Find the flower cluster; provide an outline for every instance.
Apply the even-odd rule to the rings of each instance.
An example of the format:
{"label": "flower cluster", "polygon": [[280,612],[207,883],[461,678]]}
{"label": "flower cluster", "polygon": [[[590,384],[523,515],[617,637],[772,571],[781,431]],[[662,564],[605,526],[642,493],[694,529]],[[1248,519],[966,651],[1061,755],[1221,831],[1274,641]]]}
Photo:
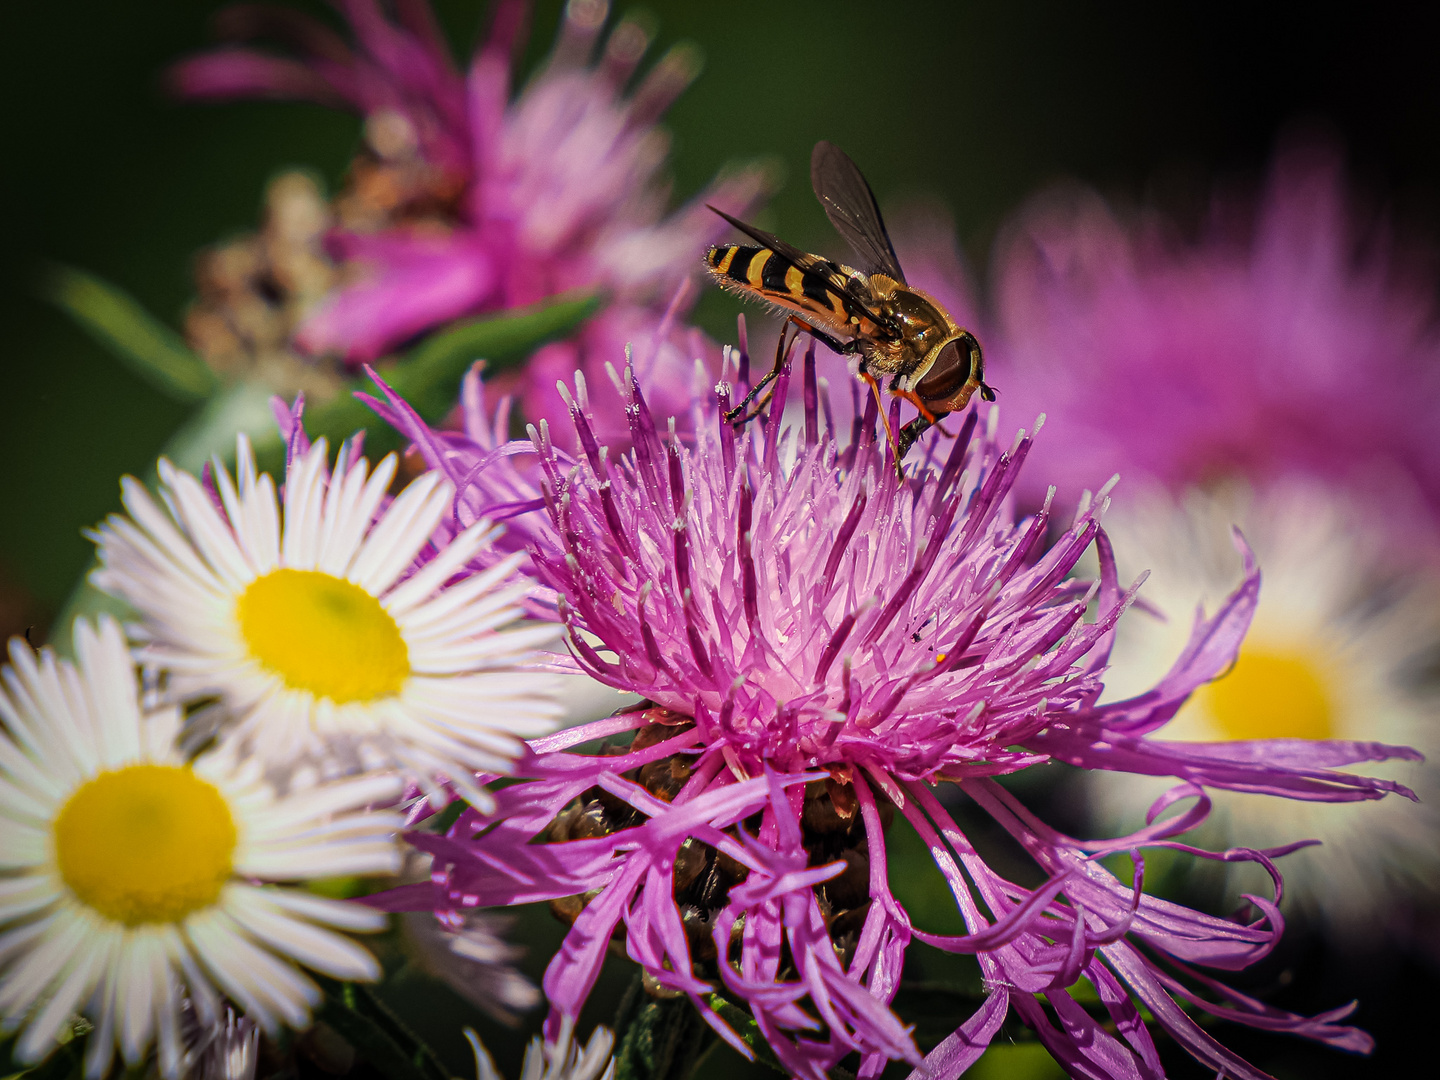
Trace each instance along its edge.
{"label": "flower cluster", "polygon": [[[528,5],[512,0],[496,5],[492,27],[465,73],[459,72],[426,4],[399,4],[392,20],[375,0],[349,0],[341,6],[354,39],[353,46],[324,24],[297,12],[247,6],[223,11],[216,26],[227,39],[273,41],[282,52],[236,44],[187,59],[171,70],[171,84],[182,97],[211,100],[259,97],[302,99],[356,111],[365,116],[365,145],[329,215],[333,220],[325,242],[334,265],[331,286],[321,298],[306,294],[300,319],[287,314],[295,305],[273,304],[302,353],[340,355],[350,362],[370,361],[413,337],[473,314],[527,305],[574,289],[605,293],[608,308],[570,340],[550,345],[513,377],[530,416],[560,419],[565,414],[552,385],[578,367],[597,377],[604,362],[632,343],[656,394],[678,409],[688,387],[664,388],[675,360],[693,355],[693,333],[675,324],[700,254],[725,225],[704,204],[742,213],[765,186],[761,172],[746,169],[720,181],[668,216],[662,172],[669,143],[655,123],[699,69],[692,49],[672,48],[626,93],[650,41],[640,22],[625,18],[604,35],[610,6],[602,0],[571,0],[551,54],[512,100],[513,63]],[[213,332],[200,343],[231,343],[246,311],[217,296],[191,324]],[[253,302],[259,289],[242,284],[235,294]]]}
{"label": "flower cluster", "polygon": [[[218,17],[229,45],[177,64],[172,86],[186,98],[297,98],[361,113],[365,140],[335,198],[298,173],[272,184],[264,229],[206,254],[187,333],[215,370],[324,397],[353,369],[459,320],[580,292],[604,298],[603,312],[495,380],[533,419],[528,440],[510,441],[510,397],[491,410],[477,363],[463,382],[452,429],[436,430],[376,375],[371,407],[410,443],[426,470],[403,478],[394,454],[371,468],[359,434],[337,447],[305,435],[302,400],[276,404],[285,470],[272,479],[246,437],[195,476],[161,458],[152,484],[122,480],[123,510],[96,527],[94,583],[135,617],[74,623],[74,662],[14,640],[0,679],[0,1008],[20,1062],[35,1062],[87,1022],[86,1075],[156,1059],[158,1075],[252,1080],[263,1033],[307,1025],[327,978],[375,980],[378,962],[348,934],[380,929],[394,910],[423,967],[502,1022],[539,1001],[493,908],[544,902],[569,927],[542,980],[551,1013],[523,1065],[526,1080],[614,1080],[613,1033],[574,1038],[606,956],[623,950],[645,991],[752,1058],[761,1039],[789,1076],[822,1080],[847,1057],[865,1079],[906,1061],[913,1080],[949,1080],[968,1070],[1014,1016],[1075,1076],[1161,1078],[1158,1031],[1218,1075],[1266,1080],[1210,1034],[1209,1017],[1368,1053],[1345,1007],[1307,1018],[1244,994],[1219,979],[1267,957],[1284,932],[1282,857],[1301,885],[1393,881],[1434,819],[1408,813],[1408,770],[1430,738],[1433,699],[1405,681],[1403,659],[1437,634],[1433,597],[1377,556],[1418,520],[1432,553],[1440,474],[1432,437],[1430,309],[1380,254],[1357,262],[1333,169],[1299,158],[1281,163],[1248,252],[1226,242],[1177,254],[1082,196],[1030,210],[1002,249],[996,358],[1011,374],[1006,396],[1055,418],[1002,440],[997,411],[956,414],[899,464],[872,398],[833,409],[811,351],[777,378],[767,416],[737,427],[725,418],[749,372],[746,341],[724,353],[684,322],[701,250],[723,224],[703,203],[742,213],[764,186],[758,171],[733,174],[672,213],[658,119],[697,71],[694,53],[677,47],[637,77],[650,35],[603,0],[568,0],[554,47],[523,86],[514,71],[528,4],[505,0],[463,72],[424,0],[337,0],[347,34],[295,11],[240,5]],[[913,944],[976,966],[984,999],[936,1045],[922,1045],[894,1007]],[[1109,839],[1080,840],[1033,813],[1013,776],[1057,762],[1077,768],[1113,812]],[[1146,892],[1149,852],[1195,856],[1231,874],[1240,910],[1219,918]],[[942,229],[929,225],[907,266],[957,314],[974,308]],[[938,927],[902,901],[894,859],[900,841],[927,853],[953,919]],[[555,731],[577,683],[636,702],[602,719]],[[1120,466],[1155,482],[1146,498],[1110,511],[1113,483],[1076,495]],[[363,902],[328,898],[317,877],[387,877]],[[991,862],[968,823],[983,818],[1029,865]],[[1169,631],[1128,615],[1145,579],[1135,557],[1159,571],[1140,608],[1173,616]],[[1326,914],[1346,922],[1375,898],[1338,886]],[[1340,524],[1384,501],[1393,527],[1361,534]],[[1340,858],[1317,857],[1307,832],[1333,820]],[[499,1080],[489,1054],[467,1028],[479,1080]],[[1382,798],[1376,832],[1345,829]],[[1256,482],[1178,494],[1223,474]],[[1243,519],[1255,542],[1216,528]]]}
{"label": "flower cluster", "polygon": [[[692,403],[693,444],[660,433],[633,374],[623,383],[631,452],[613,459],[594,434],[585,379],[577,377],[571,411],[580,457],[558,448],[544,426],[534,433],[548,522],[532,527],[535,574],[555,592],[576,664],[602,683],[643,696],[643,707],[532,742],[512,781],[494,793],[494,810],[469,809],[446,834],[412,833],[411,842],[434,856],[432,880],[371,899],[392,909],[434,908],[449,920],[477,907],[547,900],[573,926],[544,979],[553,1033],[576,1017],[615,938],[658,992],[683,994],[740,1053],[751,1052],[717,1010],[716,993],[742,1001],[788,1072],[815,1079],[852,1051],[869,1077],[891,1060],[909,1060],[927,1075],[955,1077],[977,1058],[1013,1008],[1072,1073],[1113,1076],[1160,1073],[1141,1007],[1202,1063],[1237,1078],[1261,1075],[1214,1041],[1177,1002],[1261,1028],[1292,1031],[1350,1050],[1368,1049],[1365,1034],[1337,1024],[1345,1009],[1311,1019],[1282,1012],[1231,990],[1196,968],[1241,969],[1269,952],[1282,930],[1275,859],[1299,845],[1208,853],[1175,839],[1207,816],[1207,787],[1334,803],[1377,799],[1404,786],[1336,769],[1413,752],[1368,742],[1268,740],[1184,744],[1154,737],[1194,691],[1232,664],[1258,595],[1259,573],[1247,557],[1244,584],[1194,630],[1180,661],[1143,695],[1098,705],[1111,638],[1135,591],[1121,589],[1100,519],[1108,494],[1084,502],[1074,523],[1047,547],[1049,509],[1017,522],[1011,494],[1033,439],[1022,432],[1007,449],[971,412],[948,452],[897,477],[871,406],[842,447],[807,359],[799,422],[783,426],[789,375],[781,377],[770,419],[737,434],[721,417],[731,400],[728,383]],[[996,777],[1049,762],[1179,779],[1139,831],[1119,839],[1083,843],[1039,822]],[[925,1058],[889,1007],[913,940],[979,959],[987,1002]],[[1260,865],[1273,881],[1272,896],[1250,895],[1253,920],[1215,918],[1144,894],[1142,850],[1153,846]],[[950,886],[969,933],[948,937],[918,929],[888,887],[886,831],[914,828]],[[1047,879],[1038,889],[1015,885],[982,861],[937,791],[950,781],[1019,842]],[[1100,554],[1099,581],[1077,582],[1070,573],[1091,546]],[[1134,878],[1121,882],[1098,859],[1128,851]],[[1083,978],[1098,992],[1104,1016],[1088,1012],[1074,995]],[[575,752],[596,739],[608,740],[601,754]]]}
{"label": "flower cluster", "polygon": [[[138,614],[128,642],[114,620],[75,623],[76,666],[14,640],[0,698],[0,812],[5,818],[1,1007],[8,1025],[25,1024],[16,1055],[32,1061],[50,1051],[78,1009],[95,1023],[86,1053],[87,1075],[104,1075],[117,1046],[132,1067],[156,1044],[160,1073],[171,1080],[214,1052],[254,1063],[254,1028],[304,1027],[320,992],[294,963],[343,979],[375,979],[380,969],[368,952],[336,931],[377,930],[385,923],[372,908],[289,886],[325,877],[400,873],[401,799],[423,792],[437,808],[461,792],[477,807],[493,805],[472,777],[507,770],[528,738],[550,731],[559,712],[540,649],[557,637],[553,625],[521,623],[522,605],[534,587],[516,573],[520,555],[482,557],[498,530],[484,519],[457,534],[436,533],[455,492],[439,474],[422,475],[393,497],[394,454],[371,471],[356,439],[342,446],[332,468],[324,441],[307,442],[297,409],[281,413],[290,446],[283,492],[258,468],[243,435],[233,476],[217,459],[201,479],[159,461],[159,500],[132,477],[122,482],[124,509],[94,531],[100,564],[93,578]],[[486,965],[493,1011],[534,1003],[507,965],[514,953],[461,934],[458,963]],[[224,1020],[225,998],[244,1008],[248,1021]]]}

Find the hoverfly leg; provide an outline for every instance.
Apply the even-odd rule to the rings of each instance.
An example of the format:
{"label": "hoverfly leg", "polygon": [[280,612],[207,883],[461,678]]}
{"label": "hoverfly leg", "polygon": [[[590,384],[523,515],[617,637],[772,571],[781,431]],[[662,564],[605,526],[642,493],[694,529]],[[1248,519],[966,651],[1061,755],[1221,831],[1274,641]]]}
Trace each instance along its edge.
{"label": "hoverfly leg", "polygon": [[[779,378],[789,360],[789,355],[796,342],[801,340],[801,332],[806,326],[798,320],[786,320],[780,329],[780,338],[775,344],[775,366],[765,373],[740,403],[723,417],[733,423],[737,431],[762,413],[775,391],[768,387]],[[753,412],[745,413],[761,392],[766,392]],[[791,332],[791,323],[795,324],[795,335],[787,344],[785,339]]]}
{"label": "hoverfly leg", "polygon": [[[740,403],[725,414],[725,419],[739,428],[760,414],[770,400],[769,392],[749,414],[744,413],[761,393],[767,389],[786,367],[790,351],[798,341],[801,333],[807,333],[813,338],[839,355],[844,355],[858,351],[858,342],[843,343],[799,319],[792,316],[782,326],[781,334],[777,342],[776,358],[772,369],[763,376]],[[791,325],[796,327],[795,336],[786,344],[786,338]]]}
{"label": "hoverfly leg", "polygon": [[900,440],[900,451],[903,455],[923,433],[933,428],[944,438],[956,437],[941,425],[943,418],[950,415],[949,411],[934,411],[915,393],[897,389],[898,394],[915,405],[920,415],[902,428]]}
{"label": "hoverfly leg", "polygon": [[[790,349],[799,337],[801,324],[796,320],[788,320],[783,324],[777,343],[777,350],[774,365],[750,390],[745,397],[733,408],[725,414],[725,419],[733,423],[737,430],[759,415],[769,401],[771,394],[767,393],[753,411],[747,414],[746,409],[768,388],[784,369]],[[797,326],[795,337],[787,344],[786,340],[792,323]]]}
{"label": "hoverfly leg", "polygon": [[[935,424],[934,420],[922,415],[915,418],[902,427],[899,437],[897,452],[897,459],[902,459],[909,450],[920,437]],[[941,428],[942,433],[949,435]]]}
{"label": "hoverfly leg", "polygon": [[869,386],[876,401],[878,414],[884,427],[887,440],[895,456],[895,465],[899,471],[903,454],[890,425],[879,382],[862,366],[858,373],[860,379]]}

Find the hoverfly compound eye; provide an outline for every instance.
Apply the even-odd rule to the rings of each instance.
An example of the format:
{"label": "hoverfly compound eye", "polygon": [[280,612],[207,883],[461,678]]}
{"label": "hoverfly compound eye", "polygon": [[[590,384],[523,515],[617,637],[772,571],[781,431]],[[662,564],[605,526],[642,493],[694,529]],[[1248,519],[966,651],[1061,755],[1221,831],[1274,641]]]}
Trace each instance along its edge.
{"label": "hoverfly compound eye", "polygon": [[962,391],[970,378],[971,370],[970,352],[963,337],[948,342],[942,347],[935,361],[925,376],[915,387],[915,393],[928,404],[946,402]]}

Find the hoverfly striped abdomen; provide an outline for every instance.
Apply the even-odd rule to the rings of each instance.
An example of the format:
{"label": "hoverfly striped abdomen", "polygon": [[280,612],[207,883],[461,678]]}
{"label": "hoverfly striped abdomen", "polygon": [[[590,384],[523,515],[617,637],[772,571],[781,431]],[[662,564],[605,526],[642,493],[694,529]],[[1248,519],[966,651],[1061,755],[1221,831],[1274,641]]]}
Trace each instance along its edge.
{"label": "hoverfly striped abdomen", "polygon": [[723,287],[754,295],[788,310],[802,312],[823,327],[846,333],[856,333],[855,327],[862,321],[869,323],[868,315],[851,304],[841,288],[851,272],[837,264],[815,257],[812,265],[803,268],[770,248],[740,245],[711,246],[706,255],[706,264]]}

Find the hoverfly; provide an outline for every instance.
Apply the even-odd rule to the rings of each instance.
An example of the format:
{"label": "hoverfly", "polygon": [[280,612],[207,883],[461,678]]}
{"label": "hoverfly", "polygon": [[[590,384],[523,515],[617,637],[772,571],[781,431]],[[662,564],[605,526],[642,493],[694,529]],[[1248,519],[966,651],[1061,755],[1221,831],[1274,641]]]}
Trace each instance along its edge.
{"label": "hoverfly", "polygon": [[[722,288],[769,303],[787,314],[773,367],[725,417],[741,425],[759,413],[769,395],[747,416],[746,411],[784,369],[787,329],[792,323],[841,355],[857,357],[857,373],[874,394],[899,464],[915,440],[948,413],[964,408],[977,389],[985,401],[994,401],[995,391],[984,382],[982,347],[972,333],[958,325],[936,300],[906,282],[871,189],[855,163],[835,145],[821,140],[812,151],[811,184],[831,223],[859,257],[860,270],[800,250],[713,207],[709,208],[762,246],[719,245],[710,247],[705,256],[707,268]],[[880,397],[880,380],[888,376],[890,392],[913,403],[921,414],[902,429],[896,442]]]}

